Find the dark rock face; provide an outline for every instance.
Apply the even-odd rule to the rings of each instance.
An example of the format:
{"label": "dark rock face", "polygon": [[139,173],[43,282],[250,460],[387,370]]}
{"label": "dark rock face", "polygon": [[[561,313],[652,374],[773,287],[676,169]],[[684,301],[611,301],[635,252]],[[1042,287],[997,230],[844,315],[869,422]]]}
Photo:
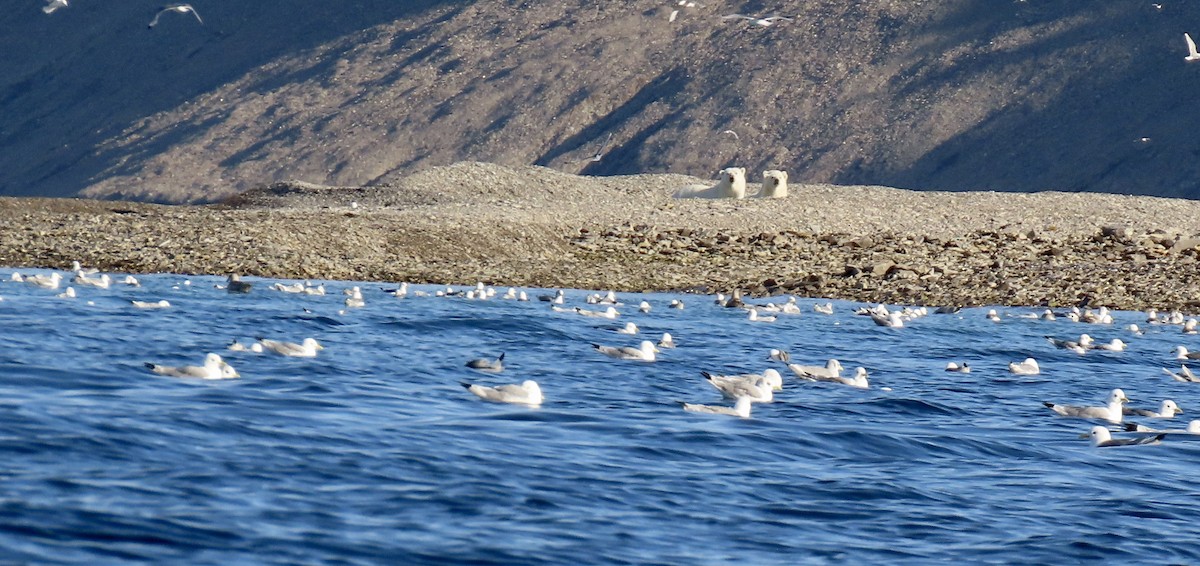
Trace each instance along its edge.
{"label": "dark rock face", "polygon": [[1200,113],[1188,111],[1188,93],[1200,92],[1200,64],[1185,63],[1179,22],[1200,21],[1200,3],[1121,3],[867,0],[856,2],[782,0],[774,8],[795,20],[767,26],[721,20],[723,6],[684,9],[668,23],[673,3],[651,0],[621,2],[407,1],[262,0],[200,6],[205,26],[188,17],[165,18],[150,32],[144,27],[155,10],[129,3],[81,2],[47,15],[33,5],[0,13],[9,56],[0,59],[0,195],[87,196],[173,202],[215,201],[250,188],[288,179],[340,186],[388,184],[412,170],[472,159],[514,165],[535,164],[594,175],[671,171],[706,178],[723,166],[789,170],[793,182],[885,185],[921,189],[1027,191],[1051,189],[1197,197],[1200,177],[1194,133],[1200,130]]}

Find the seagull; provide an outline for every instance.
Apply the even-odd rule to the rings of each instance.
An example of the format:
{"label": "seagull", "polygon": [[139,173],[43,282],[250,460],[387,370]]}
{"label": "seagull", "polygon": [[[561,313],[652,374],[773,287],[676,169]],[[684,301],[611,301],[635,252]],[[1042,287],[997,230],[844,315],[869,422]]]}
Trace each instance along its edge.
{"label": "seagull", "polygon": [[59,9],[68,7],[68,0],[51,0],[47,5],[42,8],[44,13],[49,14],[53,13]]}
{"label": "seagull", "polygon": [[651,310],[651,305],[646,301],[641,301],[639,305],[639,312],[644,313],[649,313]]}
{"label": "seagull", "polygon": [[1021,362],[1010,362],[1008,368],[1010,373],[1021,375],[1035,375],[1040,374],[1040,368],[1036,360],[1032,358],[1027,358]]}
{"label": "seagull", "polygon": [[831,315],[833,314],[833,307],[832,303],[828,302],[823,305],[818,304],[814,304],[813,307],[814,312],[822,314]]}
{"label": "seagull", "polygon": [[154,17],[152,21],[148,24],[148,28],[152,29],[157,25],[161,15],[167,12],[174,12],[184,14],[191,13],[198,21],[203,26],[203,22],[200,16],[192,6],[188,4],[172,4],[161,9]]}
{"label": "seagull", "polygon": [[24,282],[44,289],[57,289],[63,277],[57,271],[48,276],[42,275],[35,275],[25,276],[23,279]]}
{"label": "seagull", "polygon": [[263,353],[264,349],[261,343],[256,342],[248,346],[239,342],[235,339],[226,347],[231,351],[239,352],[246,351],[257,353]]}
{"label": "seagull", "polygon": [[1195,43],[1188,33],[1184,33],[1184,38],[1187,46],[1188,54],[1185,58],[1185,61],[1190,62],[1200,60],[1200,53],[1197,52],[1197,48]]}
{"label": "seagull", "polygon": [[971,369],[969,365],[965,362],[961,364],[954,362],[949,362],[946,367],[944,371],[951,372],[966,373],[970,373]]}
{"label": "seagull", "polygon": [[486,359],[474,359],[467,362],[466,367],[482,371],[496,373],[503,371],[503,361],[506,354],[502,353],[496,360]]}
{"label": "seagull", "polygon": [[1082,354],[1088,349],[1093,347],[1093,339],[1087,334],[1081,334],[1078,341],[1060,339],[1049,336],[1044,337],[1057,348],[1070,350],[1077,353]]}
{"label": "seagull", "polygon": [[765,322],[763,323],[775,322],[778,318],[775,316],[759,316],[757,308],[751,308],[748,312],[748,320],[751,322]]}
{"label": "seagull", "polygon": [[144,301],[132,300],[131,303],[134,307],[141,309],[154,309],[169,308],[171,305],[166,299],[156,301]]}
{"label": "seagull", "polygon": [[1094,348],[1109,351],[1124,351],[1127,345],[1122,340],[1114,338],[1114,339],[1107,343],[1095,345]]}
{"label": "seagull", "polygon": [[750,418],[752,402],[748,397],[740,397],[736,402],[734,407],[694,404],[683,402],[680,403],[683,409],[690,412],[736,416],[743,418]]}
{"label": "seagull", "polygon": [[870,316],[876,325],[892,328],[902,328],[904,325],[900,311],[894,311],[885,315],[871,311]]}
{"label": "seagull", "polygon": [[545,398],[539,386],[534,380],[526,380],[519,385],[515,384],[509,384],[496,387],[491,387],[464,382],[460,384],[469,391],[482,399],[493,402],[520,404],[535,406],[541,405]]}
{"label": "seagull", "polygon": [[1143,432],[1181,434],[1200,434],[1200,418],[1189,422],[1187,428],[1183,430],[1162,430],[1135,423],[1128,422],[1123,425],[1126,432]]}
{"label": "seagull", "polygon": [[792,21],[792,18],[780,16],[758,17],[739,14],[731,14],[722,16],[722,20],[729,21],[729,20],[740,19],[750,21],[759,26],[766,27],[773,25],[777,21]]}
{"label": "seagull", "polygon": [[619,359],[652,362],[656,360],[655,353],[659,351],[651,341],[645,340],[640,343],[640,348],[607,346],[598,344],[591,344],[595,349],[601,353],[607,356]]}
{"label": "seagull", "polygon": [[995,309],[991,309],[986,313],[986,317],[989,321],[1000,323],[1001,319]]}
{"label": "seagull", "polygon": [[771,349],[768,356],[768,360],[784,362],[790,362],[790,355],[787,351],[776,349]]}
{"label": "seagull", "polygon": [[706,380],[726,398],[735,399],[744,397],[748,398],[753,402],[761,402],[768,403],[773,401],[773,389],[765,376],[751,374],[732,376],[726,376],[714,375],[707,372],[701,372]]}
{"label": "seagull", "polygon": [[[590,162],[600,162],[609,143],[613,137],[613,133],[610,132],[606,140],[599,148],[593,156],[578,160],[581,162],[585,161]],[[673,16],[670,21],[674,21]]]}
{"label": "seagull", "polygon": [[365,301],[362,295],[360,287],[354,286],[349,290],[349,296],[343,301],[345,306],[349,308],[360,308],[365,307]]}
{"label": "seagull", "polygon": [[1143,409],[1127,408],[1123,408],[1123,414],[1128,415],[1140,416],[1150,418],[1172,418],[1176,415],[1185,412],[1172,400],[1164,400],[1161,404],[1160,409],[1157,411]]}
{"label": "seagull", "polygon": [[264,349],[284,356],[295,357],[316,357],[318,350],[325,349],[313,338],[306,338],[299,344],[290,342],[267,339],[261,337],[257,337],[258,342],[262,345]]}
{"label": "seagull", "polygon": [[811,379],[819,377],[827,378],[840,376],[840,371],[844,368],[837,359],[829,359],[825,366],[819,366],[792,364],[788,364],[788,368],[798,377],[806,379]]}
{"label": "seagull", "polygon": [[664,348],[675,348],[676,345],[670,333],[663,333],[663,334],[658,344],[659,347]]}
{"label": "seagull", "polygon": [[1176,360],[1195,360],[1200,359],[1200,352],[1189,352],[1185,346],[1180,345],[1176,347],[1174,351],[1176,355]]}
{"label": "seagull", "polygon": [[[751,373],[745,374],[723,375],[712,374],[708,372],[701,372],[703,376],[707,379],[718,389],[724,391],[726,387],[735,388],[737,383],[743,383],[751,385],[763,379],[772,391],[778,391],[783,389],[783,382],[782,377],[777,370],[772,369],[768,369],[761,373]],[[734,398],[737,396],[732,396],[729,398]]]}
{"label": "seagull", "polygon": [[613,307],[609,306],[603,311],[595,311],[584,309],[576,306],[574,310],[577,314],[588,317],[614,319],[619,316],[619,312]]}
{"label": "seagull", "polygon": [[239,377],[238,373],[217,354],[211,352],[206,356],[204,366],[168,366],[150,363],[144,365],[154,373],[167,376],[207,379],[213,380]]}
{"label": "seagull", "polygon": [[1123,420],[1123,404],[1129,401],[1122,389],[1114,389],[1110,394],[1107,405],[1103,407],[1094,407],[1061,405],[1049,402],[1043,402],[1044,405],[1060,415],[1069,417],[1103,419],[1118,424]]}
{"label": "seagull", "polygon": [[553,296],[549,295],[539,295],[537,300],[544,302],[550,302],[553,304],[560,305],[564,303],[564,291],[559,288]]}
{"label": "seagull", "polygon": [[617,333],[624,334],[633,335],[638,333],[639,329],[635,323],[631,322],[627,322],[624,327],[616,330]]}
{"label": "seagull", "polygon": [[850,377],[843,377],[836,375],[829,375],[825,376],[817,375],[811,375],[805,377],[814,381],[818,381],[838,383],[856,388],[865,389],[869,388],[868,374],[864,367],[856,367],[854,376]]}
{"label": "seagull", "polygon": [[1184,382],[1200,382],[1200,378],[1194,375],[1191,370],[1184,365],[1181,365],[1181,369],[1179,373],[1175,373],[1166,368],[1162,368],[1163,372],[1169,375],[1177,381]]}
{"label": "seagull", "polygon": [[684,303],[680,300],[676,299],[672,299],[669,304],[669,308],[684,310]]}
{"label": "seagull", "polygon": [[65,291],[57,295],[58,298],[76,298],[76,293],[73,287],[67,286]]}
{"label": "seagull", "polygon": [[1167,435],[1161,434],[1136,438],[1122,439],[1113,439],[1110,432],[1105,427],[1097,425],[1092,428],[1089,435],[1095,447],[1103,447],[1156,444],[1158,443]]}

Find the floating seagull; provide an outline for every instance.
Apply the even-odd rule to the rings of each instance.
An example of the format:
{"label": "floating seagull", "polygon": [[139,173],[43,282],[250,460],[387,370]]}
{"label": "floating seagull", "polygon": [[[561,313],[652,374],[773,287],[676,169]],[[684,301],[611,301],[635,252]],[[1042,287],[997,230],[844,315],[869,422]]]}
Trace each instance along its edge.
{"label": "floating seagull", "polygon": [[1057,348],[1070,350],[1077,353],[1082,354],[1088,349],[1093,347],[1093,339],[1087,334],[1081,334],[1078,341],[1055,338],[1051,336],[1044,336],[1048,341]]}
{"label": "floating seagull", "polygon": [[122,282],[123,284],[135,287],[140,287],[140,283],[134,276],[130,275],[126,275]]}
{"label": "floating seagull", "polygon": [[999,323],[1001,320],[996,310],[991,309],[986,313],[986,318],[991,321]]}
{"label": "floating seagull", "polygon": [[1190,435],[1200,434],[1200,418],[1189,422],[1187,428],[1183,430],[1162,430],[1135,423],[1129,422],[1124,424],[1125,431],[1130,432],[1147,432],[1158,433],[1181,434],[1192,434]]}
{"label": "floating seagull", "polygon": [[1165,367],[1161,369],[1177,381],[1186,382],[1200,382],[1200,378],[1197,378],[1186,365],[1181,365],[1181,369],[1179,373],[1175,373]]}
{"label": "floating seagull", "polygon": [[211,352],[206,356],[204,366],[168,366],[150,363],[144,365],[153,372],[160,375],[175,377],[181,377],[207,379],[213,380],[239,377],[238,373],[217,354]]}
{"label": "floating seagull", "polygon": [[89,286],[99,288],[109,288],[111,285],[111,279],[106,273],[97,278],[90,277],[82,271],[78,271],[73,279],[74,283],[85,286]]}
{"label": "floating seagull", "polygon": [[617,333],[632,335],[639,333],[639,329],[635,323],[631,322],[627,322],[624,327],[616,330]]}
{"label": "floating seagull", "polygon": [[1021,362],[1010,362],[1008,368],[1010,373],[1021,375],[1035,375],[1040,374],[1040,368],[1037,361],[1032,358],[1027,358]]}
{"label": "floating seagull", "polygon": [[500,372],[504,369],[503,362],[505,354],[501,353],[499,357],[493,360],[489,359],[474,359],[467,362],[465,367],[482,371],[496,373]]}
{"label": "floating seagull", "polygon": [[42,275],[34,275],[26,276],[22,279],[25,283],[42,288],[49,289],[57,289],[63,277],[57,271],[48,276]]}
{"label": "floating seagull", "polygon": [[829,359],[825,366],[802,365],[796,364],[788,364],[788,368],[798,377],[808,379],[812,379],[816,377],[835,377],[840,376],[840,372],[844,369],[838,360],[834,359]]}
{"label": "floating seagull", "polygon": [[669,308],[684,310],[684,303],[680,300],[676,299],[672,299],[669,305]]}
{"label": "floating seagull", "polygon": [[651,305],[646,301],[642,301],[639,305],[639,312],[644,313],[649,313],[651,310]]}
{"label": "floating seagull", "polygon": [[192,6],[188,4],[173,4],[162,8],[154,17],[147,27],[151,29],[157,25],[162,14],[169,12],[173,12],[183,14],[191,13],[202,26],[203,24],[203,20]]}
{"label": "floating seagull", "polygon": [[513,384],[502,385],[497,387],[491,387],[464,382],[460,384],[469,391],[482,399],[493,402],[520,404],[535,406],[541,405],[545,398],[539,386],[534,380],[526,380],[519,385]]}
{"label": "floating seagull", "polygon": [[946,367],[944,371],[951,372],[966,373],[970,373],[971,369],[969,365],[965,362],[961,364],[961,365],[955,362],[949,362]]}
{"label": "floating seagull", "polygon": [[76,298],[76,293],[73,287],[67,286],[65,291],[57,295],[58,298]]}
{"label": "floating seagull", "polygon": [[619,312],[615,308],[610,306],[604,311],[595,311],[584,309],[579,307],[575,307],[574,311],[583,316],[597,318],[615,319],[619,316]]}
{"label": "floating seagull", "polygon": [[743,418],[749,418],[751,413],[752,401],[746,397],[737,398],[736,404],[732,407],[710,405],[694,404],[684,402],[680,402],[683,409],[690,412],[736,416]]}
{"label": "floating seagull", "polygon": [[1095,345],[1093,348],[1108,351],[1124,351],[1127,345],[1126,343],[1119,339],[1114,339],[1109,342]]}
{"label": "floating seagull", "polygon": [[833,314],[833,307],[832,303],[828,302],[823,305],[818,304],[814,304],[813,307],[814,312],[822,314],[831,315]]}
{"label": "floating seagull", "polygon": [[292,284],[285,284],[277,282],[270,287],[273,289],[281,292],[293,294],[299,294],[304,292],[306,287],[303,283],[299,282]]}
{"label": "floating seagull", "polygon": [[539,295],[538,297],[539,301],[545,302],[549,302],[560,305],[564,303],[564,291],[559,288],[553,296],[549,295]]}
{"label": "floating seagull", "polygon": [[1185,58],[1185,61],[1190,62],[1200,60],[1200,53],[1197,52],[1197,48],[1195,43],[1188,33],[1184,33],[1184,37],[1188,52],[1188,54]]}
{"label": "floating seagull", "polygon": [[1141,445],[1157,444],[1167,435],[1163,434],[1159,434],[1155,436],[1149,436],[1125,439],[1113,439],[1107,428],[1097,425],[1092,428],[1089,436],[1094,446],[1103,447]]}
{"label": "floating seagull", "polygon": [[50,14],[61,8],[65,8],[68,7],[68,0],[51,0],[48,4],[42,8],[44,13]]}
{"label": "floating seagull", "polygon": [[653,342],[646,340],[642,341],[639,348],[606,346],[598,344],[591,344],[595,349],[601,353],[607,356],[619,359],[652,362],[656,360],[655,353],[659,351],[655,346]]}
{"label": "floating seagull", "polygon": [[258,342],[262,345],[264,349],[284,356],[293,357],[316,357],[317,351],[325,349],[313,337],[306,338],[299,344],[290,342],[267,339],[261,337],[257,337]]}
{"label": "floating seagull", "polygon": [[365,306],[365,301],[362,295],[361,290],[358,286],[353,286],[350,290],[349,296],[344,301],[345,306],[349,308],[360,308]]}
{"label": "floating seagull", "polygon": [[757,308],[751,308],[748,312],[748,320],[751,322],[762,322],[766,323],[775,322],[778,318],[775,316],[759,316]]}
{"label": "floating seagull", "polygon": [[871,312],[870,315],[876,325],[892,328],[902,328],[904,325],[901,313],[896,310],[885,315],[875,312]]}
{"label": "floating seagull", "polygon": [[865,389],[869,388],[868,374],[864,367],[856,367],[854,376],[850,377],[832,376],[810,376],[806,378],[816,381],[831,382],[838,383],[856,388]]}
{"label": "floating seagull", "polygon": [[790,354],[786,351],[781,350],[777,349],[771,349],[768,356],[768,360],[784,362],[790,362]]}
{"label": "floating seagull", "polygon": [[714,375],[707,372],[701,372],[705,379],[725,397],[730,399],[747,398],[754,402],[761,402],[768,403],[773,401],[773,389],[765,375],[757,375],[751,374],[731,376]]}
{"label": "floating seagull", "polygon": [[131,301],[133,306],[140,309],[155,309],[168,308],[171,306],[169,302],[165,300],[153,301],[139,301],[135,300]]}
{"label": "floating seagull", "polygon": [[226,289],[228,293],[249,293],[253,284],[242,281],[239,274],[234,273],[227,276]]}
{"label": "floating seagull", "polygon": [[1119,425],[1123,417],[1123,405],[1129,401],[1122,389],[1115,389],[1110,393],[1108,404],[1103,407],[1094,407],[1062,405],[1043,401],[1043,405],[1060,415],[1068,417],[1103,419]]}
{"label": "floating seagull", "polygon": [[658,344],[659,347],[671,349],[676,347],[676,345],[671,334],[669,333],[663,333],[663,334]]}
{"label": "floating seagull", "polygon": [[1177,414],[1182,414],[1184,411],[1172,400],[1164,400],[1161,404],[1160,409],[1157,411],[1143,409],[1127,408],[1123,408],[1123,414],[1151,418],[1172,418]]}
{"label": "floating seagull", "polygon": [[237,352],[248,351],[256,353],[263,353],[264,349],[261,343],[256,342],[248,346],[241,343],[234,339],[228,346],[228,350]]}
{"label": "floating seagull", "polygon": [[95,268],[83,268],[81,264],[78,260],[72,260],[72,266],[70,270],[75,273],[81,273],[81,272],[85,275],[94,275],[100,272]]}
{"label": "floating seagull", "polygon": [[1177,360],[1195,360],[1200,359],[1200,352],[1189,352],[1185,346],[1180,345],[1175,348],[1174,352]]}
{"label": "floating seagull", "polygon": [[772,391],[778,391],[783,389],[783,381],[782,377],[777,370],[772,369],[768,369],[761,373],[756,373],[729,375],[718,375],[707,372],[701,372],[703,376],[719,389],[727,385],[733,384],[737,382],[743,382],[751,385],[760,380],[765,380]]}

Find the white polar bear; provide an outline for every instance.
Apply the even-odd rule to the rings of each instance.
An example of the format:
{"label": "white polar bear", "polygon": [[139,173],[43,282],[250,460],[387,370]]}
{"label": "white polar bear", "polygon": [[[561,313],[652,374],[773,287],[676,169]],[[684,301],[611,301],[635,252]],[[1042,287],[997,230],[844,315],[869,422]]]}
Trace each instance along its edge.
{"label": "white polar bear", "polygon": [[763,177],[762,186],[758,195],[759,198],[784,198],[788,196],[787,180],[788,175],[786,171],[778,170],[768,170],[763,172]]}
{"label": "white polar bear", "polygon": [[711,199],[724,198],[744,199],[746,194],[745,168],[731,167],[720,171],[721,179],[717,185],[710,187],[706,185],[691,185],[681,188],[675,193],[674,198],[707,198]]}

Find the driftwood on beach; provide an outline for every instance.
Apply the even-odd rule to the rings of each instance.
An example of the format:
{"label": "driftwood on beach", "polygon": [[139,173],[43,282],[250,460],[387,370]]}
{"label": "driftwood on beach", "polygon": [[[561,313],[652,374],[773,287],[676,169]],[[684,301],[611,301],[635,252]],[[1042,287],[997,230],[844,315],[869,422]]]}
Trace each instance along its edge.
{"label": "driftwood on beach", "polygon": [[670,198],[676,188],[705,180],[677,175],[581,177],[535,167],[513,168],[481,163],[464,163],[417,172],[395,186],[338,188],[286,182],[254,190],[218,205],[180,206],[66,199],[0,199],[0,219],[6,234],[0,241],[0,266],[66,268],[72,260],[113,272],[239,273],[264,277],[426,282],[600,289],[717,291],[740,288],[756,294],[784,293],[875,302],[940,305],[1069,305],[1083,301],[1122,309],[1177,308],[1200,310],[1200,287],[1193,283],[1200,251],[1200,203],[1176,199],[1071,193],[921,192],[887,188],[791,184],[786,199],[684,200]]}

